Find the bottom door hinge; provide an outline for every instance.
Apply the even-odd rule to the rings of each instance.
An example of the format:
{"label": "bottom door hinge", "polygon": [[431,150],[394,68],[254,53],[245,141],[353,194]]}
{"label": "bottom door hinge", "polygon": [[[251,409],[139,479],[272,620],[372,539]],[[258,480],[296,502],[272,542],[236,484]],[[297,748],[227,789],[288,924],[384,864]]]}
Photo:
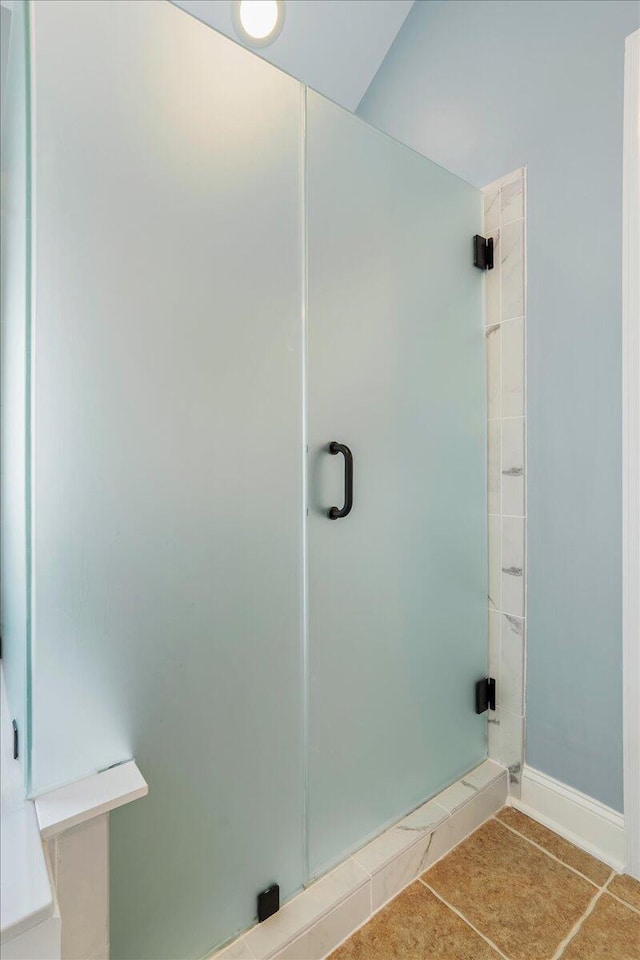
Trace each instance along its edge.
{"label": "bottom door hinge", "polygon": [[267,919],[278,911],[280,906],[279,901],[279,884],[274,884],[257,895],[257,907],[258,921],[261,922]]}

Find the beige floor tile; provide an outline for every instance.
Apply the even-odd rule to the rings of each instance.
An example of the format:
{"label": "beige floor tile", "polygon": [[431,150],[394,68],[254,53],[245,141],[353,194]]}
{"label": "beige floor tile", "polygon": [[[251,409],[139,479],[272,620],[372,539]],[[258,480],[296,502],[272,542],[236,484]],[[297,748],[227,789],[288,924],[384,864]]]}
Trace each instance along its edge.
{"label": "beige floor tile", "polygon": [[385,907],[331,955],[330,960],[499,960],[499,954],[417,880]]}
{"label": "beige floor tile", "polygon": [[423,875],[423,880],[460,912],[512,960],[549,960],[584,912],[597,892],[597,888],[508,829],[496,819],[487,822],[446,857]]}
{"label": "beige floor tile", "polygon": [[640,910],[640,882],[632,877],[627,875],[617,875],[611,882],[608,888],[612,893],[632,906],[636,909]]}
{"label": "beige floor tile", "polygon": [[603,886],[610,876],[612,872],[611,868],[537,822],[512,807],[505,807],[496,815],[499,819],[531,840],[543,847],[567,865],[578,871],[599,886]]}
{"label": "beige floor tile", "polygon": [[585,920],[576,934],[566,947],[562,955],[562,960],[637,960],[640,956],[640,915],[633,911],[605,893],[600,898],[593,911]]}

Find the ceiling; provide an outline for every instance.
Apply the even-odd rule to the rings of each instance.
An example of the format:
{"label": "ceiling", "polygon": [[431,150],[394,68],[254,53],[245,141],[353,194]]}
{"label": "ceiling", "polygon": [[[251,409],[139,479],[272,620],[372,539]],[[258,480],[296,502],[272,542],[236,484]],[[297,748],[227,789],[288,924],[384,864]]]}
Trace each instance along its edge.
{"label": "ceiling", "polygon": [[[255,51],[261,56],[349,110],[355,110],[377,71],[413,4],[413,0],[286,0],[286,20],[281,34],[272,44]],[[238,42],[231,20],[231,0],[172,0],[176,5]]]}

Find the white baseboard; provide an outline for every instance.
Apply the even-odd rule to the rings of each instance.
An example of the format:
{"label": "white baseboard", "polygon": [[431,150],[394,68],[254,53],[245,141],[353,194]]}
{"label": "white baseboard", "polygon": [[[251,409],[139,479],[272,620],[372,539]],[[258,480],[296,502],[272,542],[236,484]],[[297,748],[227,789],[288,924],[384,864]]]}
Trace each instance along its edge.
{"label": "white baseboard", "polygon": [[582,849],[608,864],[619,872],[623,872],[625,865],[625,832],[623,815],[575,789],[526,765],[523,770],[521,785],[521,799],[512,797],[511,802],[513,806],[554,831]]}

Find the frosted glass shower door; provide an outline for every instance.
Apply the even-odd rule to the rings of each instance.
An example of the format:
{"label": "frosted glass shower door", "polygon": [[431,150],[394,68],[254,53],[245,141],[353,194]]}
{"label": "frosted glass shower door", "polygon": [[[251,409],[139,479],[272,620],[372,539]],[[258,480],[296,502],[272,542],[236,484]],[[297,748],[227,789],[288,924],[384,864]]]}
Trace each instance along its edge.
{"label": "frosted glass shower door", "polygon": [[[30,245],[29,62],[28,24],[25,5],[17,3],[13,6],[6,77],[2,88],[1,137],[2,238],[0,292],[1,303],[0,352],[0,409],[2,416],[0,439],[0,633],[2,639],[2,668],[12,717],[16,719],[19,733],[27,730],[27,667],[29,652],[29,526],[28,463],[29,381],[27,360],[30,336],[30,294],[31,266],[28,252]],[[25,769],[24,751],[20,751],[20,759]]]}
{"label": "frosted glass shower door", "polygon": [[276,880],[286,898],[303,884],[303,772],[301,619],[302,470],[301,421],[302,85],[166,2],[48,2],[33,4],[36,207],[34,542],[32,789],[36,794],[134,756],[149,784],[149,796],[111,815],[111,956],[135,959],[200,957],[254,920],[257,893]]}
{"label": "frosted glass shower door", "polygon": [[[310,91],[307,103],[308,209],[308,336],[310,752],[309,810],[311,874],[316,874],[484,758],[486,719],[474,714],[474,684],[486,671],[486,519],[482,275],[472,264],[472,238],[481,228],[481,192]],[[331,441],[348,446],[353,456],[353,507],[347,516],[329,519],[328,508],[343,508],[346,457],[328,451]]]}

